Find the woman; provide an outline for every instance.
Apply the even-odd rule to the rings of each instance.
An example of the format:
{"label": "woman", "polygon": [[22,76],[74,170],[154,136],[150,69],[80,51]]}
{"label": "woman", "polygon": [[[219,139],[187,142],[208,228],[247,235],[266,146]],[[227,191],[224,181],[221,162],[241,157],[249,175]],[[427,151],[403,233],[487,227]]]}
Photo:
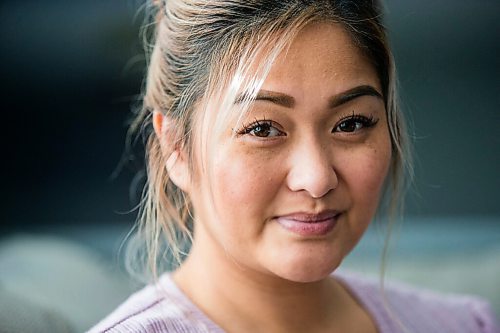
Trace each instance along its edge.
{"label": "woman", "polygon": [[[165,262],[164,242],[181,264],[177,269],[158,278],[154,284],[135,294],[90,332],[478,332],[494,332],[493,321],[486,304],[473,298],[446,298],[401,287],[389,287],[382,293],[374,283],[350,275],[332,274],[360,239],[382,202],[387,201],[390,212],[395,209],[408,156],[404,124],[396,103],[394,68],[376,1],[247,1],[168,0],[157,3],[156,36],[148,71],[143,113],[139,121],[153,127],[148,143],[148,183],[143,203],[139,235],[146,238],[146,252],[153,275],[158,277],[158,266]],[[192,244],[186,259],[183,254],[183,237],[191,240]]]}

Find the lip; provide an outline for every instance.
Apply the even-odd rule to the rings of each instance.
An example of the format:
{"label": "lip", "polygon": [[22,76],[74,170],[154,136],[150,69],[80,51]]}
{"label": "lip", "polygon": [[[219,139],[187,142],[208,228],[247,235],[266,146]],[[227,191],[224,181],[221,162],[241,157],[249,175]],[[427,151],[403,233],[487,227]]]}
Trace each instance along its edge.
{"label": "lip", "polygon": [[329,210],[318,213],[298,212],[276,217],[276,220],[282,227],[291,232],[301,236],[324,236],[333,230],[337,223],[338,217],[341,214],[337,211]]}

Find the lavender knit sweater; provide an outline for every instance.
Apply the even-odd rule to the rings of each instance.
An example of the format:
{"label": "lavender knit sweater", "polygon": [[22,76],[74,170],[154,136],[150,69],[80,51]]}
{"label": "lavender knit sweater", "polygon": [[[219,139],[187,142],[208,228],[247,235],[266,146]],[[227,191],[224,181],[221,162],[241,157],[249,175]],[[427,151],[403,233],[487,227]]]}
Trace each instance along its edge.
{"label": "lavender knit sweater", "polygon": [[[426,291],[418,290],[402,285],[387,285],[384,294],[390,306],[385,306],[377,281],[364,278],[351,274],[341,273],[335,273],[335,277],[344,284],[373,317],[380,333],[410,332],[415,333],[500,333],[488,304],[477,298],[466,296],[446,296]],[[160,279],[158,284],[148,286],[133,295],[111,314],[88,332],[91,333],[124,333],[129,332],[140,333],[157,333],[161,332],[184,333],[200,333],[213,332],[220,333],[225,332],[200,311],[174,283],[169,274],[164,274]]]}

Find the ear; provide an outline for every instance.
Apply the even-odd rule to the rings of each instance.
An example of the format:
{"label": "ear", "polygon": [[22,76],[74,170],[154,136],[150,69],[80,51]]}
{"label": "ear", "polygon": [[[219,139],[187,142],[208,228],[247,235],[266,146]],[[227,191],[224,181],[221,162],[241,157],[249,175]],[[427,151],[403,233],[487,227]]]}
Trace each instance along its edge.
{"label": "ear", "polygon": [[169,176],[173,183],[182,190],[187,193],[189,193],[190,183],[190,175],[187,155],[182,147],[177,146],[178,138],[175,123],[170,117],[164,115],[159,111],[155,110],[153,113],[153,118],[152,120],[155,133],[159,140],[162,153],[166,161],[166,168]]}

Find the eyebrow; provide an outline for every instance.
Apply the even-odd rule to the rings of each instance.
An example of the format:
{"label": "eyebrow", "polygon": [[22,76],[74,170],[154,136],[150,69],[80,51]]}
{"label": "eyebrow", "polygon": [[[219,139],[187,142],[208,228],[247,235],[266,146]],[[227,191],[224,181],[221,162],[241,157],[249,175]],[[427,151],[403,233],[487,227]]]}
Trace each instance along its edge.
{"label": "eyebrow", "polygon": [[[362,85],[347,90],[330,98],[328,104],[329,108],[334,108],[360,97],[365,96],[372,96],[383,100],[383,96],[373,87],[369,85]],[[288,108],[293,108],[295,104],[295,99],[291,96],[282,93],[265,90],[260,90],[253,101],[265,101]],[[240,104],[248,95],[243,94],[237,97],[235,104]]]}
{"label": "eyebrow", "polygon": [[329,102],[329,107],[334,108],[344,104],[357,98],[364,96],[372,96],[377,98],[383,100],[382,94],[378,92],[375,88],[369,85],[361,85],[348,90],[341,93],[337,95],[332,97]]}

